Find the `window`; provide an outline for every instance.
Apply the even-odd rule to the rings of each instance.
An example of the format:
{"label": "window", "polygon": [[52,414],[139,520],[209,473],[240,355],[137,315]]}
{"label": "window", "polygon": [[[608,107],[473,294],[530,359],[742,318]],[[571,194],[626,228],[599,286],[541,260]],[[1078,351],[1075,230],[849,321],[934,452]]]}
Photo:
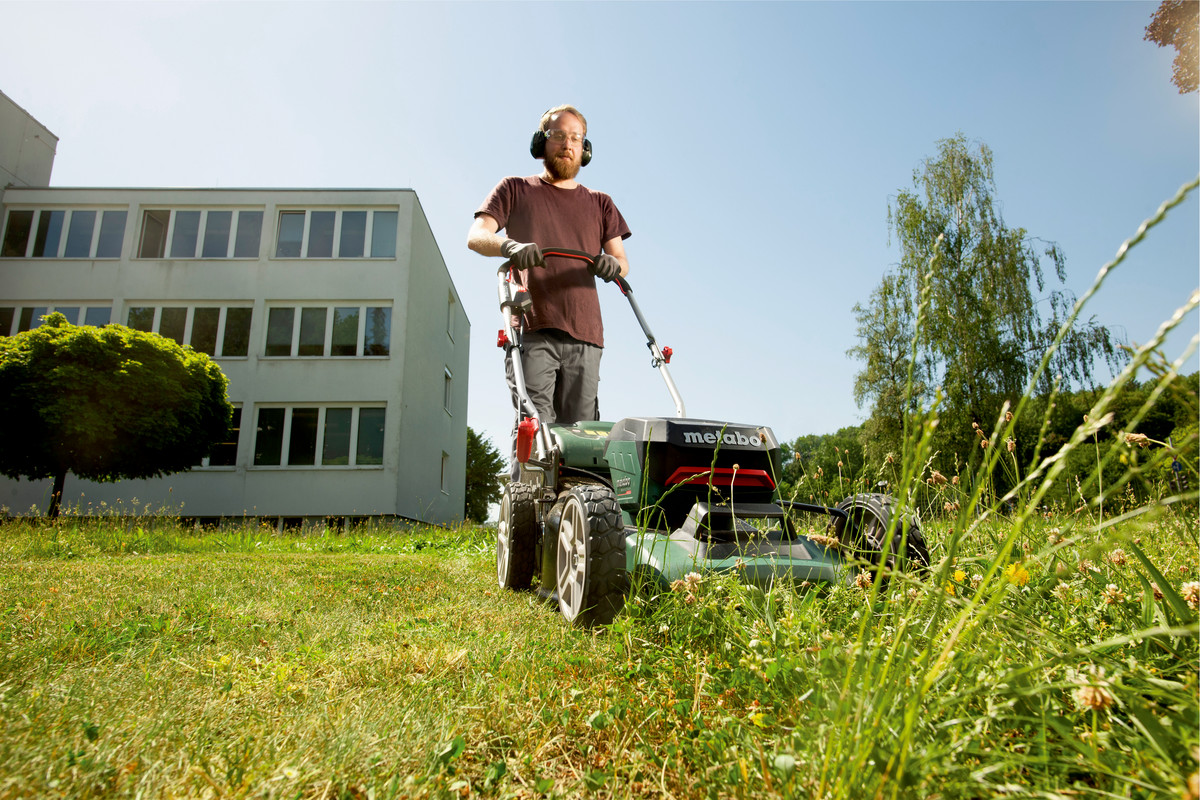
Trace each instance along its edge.
{"label": "window", "polygon": [[441,458],[441,480],[440,484],[442,493],[449,494],[449,455],[442,451]]}
{"label": "window", "polygon": [[212,356],[229,357],[247,357],[253,309],[246,306],[221,307],[215,306],[130,306],[127,312],[126,323],[128,327],[147,332],[156,332],[181,344],[187,344],[197,351]]}
{"label": "window", "polygon": [[14,335],[41,326],[42,317],[52,312],[62,313],[69,323],[77,325],[102,326],[107,325],[111,320],[111,305],[49,305],[44,306],[0,307],[0,336]]}
{"label": "window", "polygon": [[237,452],[240,436],[242,408],[235,404],[230,425],[230,431],[225,441],[219,443],[213,446],[209,456],[203,459],[199,466],[204,467],[231,467],[236,465]]}
{"label": "window", "polygon": [[384,432],[386,408],[381,406],[350,407],[345,406],[258,407],[253,462],[254,466],[299,467],[349,467],[380,466],[383,462]]}
{"label": "window", "polygon": [[65,209],[43,209],[39,210],[13,210],[9,212],[0,253],[1,257],[56,258],[120,258],[127,214],[127,210]]}
{"label": "window", "polygon": [[278,306],[269,308],[264,357],[326,357],[388,356],[390,352],[391,308],[383,306]]}
{"label": "window", "polygon": [[396,254],[396,239],[398,227],[398,212],[378,210],[284,210],[280,211],[275,254],[277,258],[394,258]]}
{"label": "window", "polygon": [[444,373],[444,396],[443,401],[446,412],[452,414],[453,380],[451,371],[446,367]]}
{"label": "window", "polygon": [[149,209],[143,211],[142,231],[138,251],[138,258],[170,258],[174,259],[213,258],[258,258],[260,249],[263,212],[259,210],[205,209],[191,210]]}
{"label": "window", "polygon": [[452,343],[454,339],[454,334],[456,310],[456,300],[452,292],[448,294],[447,313],[447,324],[446,331]]}

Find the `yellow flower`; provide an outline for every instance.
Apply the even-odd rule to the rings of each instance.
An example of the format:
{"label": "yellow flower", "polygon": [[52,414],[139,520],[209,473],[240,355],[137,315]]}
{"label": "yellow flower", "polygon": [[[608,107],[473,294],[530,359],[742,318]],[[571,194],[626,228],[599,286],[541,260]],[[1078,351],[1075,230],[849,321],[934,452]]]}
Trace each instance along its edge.
{"label": "yellow flower", "polygon": [[957,583],[962,583],[966,579],[966,575],[965,571],[957,568],[953,574],[953,580]]}
{"label": "yellow flower", "polygon": [[1004,577],[1009,581],[1019,586],[1024,586],[1030,581],[1030,574],[1024,567],[1017,563],[1014,563],[1007,566],[1003,572]]}

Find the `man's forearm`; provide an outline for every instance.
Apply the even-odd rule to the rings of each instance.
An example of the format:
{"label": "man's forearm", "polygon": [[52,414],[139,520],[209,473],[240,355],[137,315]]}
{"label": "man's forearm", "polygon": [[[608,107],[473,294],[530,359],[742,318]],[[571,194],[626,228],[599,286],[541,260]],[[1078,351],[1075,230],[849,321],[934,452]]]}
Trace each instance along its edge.
{"label": "man's forearm", "polygon": [[496,257],[503,255],[501,249],[506,237],[481,229],[472,229],[468,238],[468,247],[473,251],[485,256]]}

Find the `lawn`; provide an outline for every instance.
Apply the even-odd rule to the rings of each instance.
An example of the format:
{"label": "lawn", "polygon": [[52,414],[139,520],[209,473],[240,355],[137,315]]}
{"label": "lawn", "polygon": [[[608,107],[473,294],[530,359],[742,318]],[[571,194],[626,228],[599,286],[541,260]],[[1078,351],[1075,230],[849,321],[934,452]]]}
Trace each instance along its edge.
{"label": "lawn", "polygon": [[195,532],[168,518],[0,522],[0,797],[814,797],[1196,797],[1198,733],[1197,670],[1198,549],[1196,508],[1146,508],[1106,522],[1052,510],[1018,521],[987,515],[965,527],[955,520],[925,522],[935,564],[932,574],[833,588],[779,586],[764,594],[729,577],[699,576],[659,596],[636,596],[609,629],[573,630],[533,595],[498,590],[490,532],[486,529],[280,533],[250,526],[223,532]]}

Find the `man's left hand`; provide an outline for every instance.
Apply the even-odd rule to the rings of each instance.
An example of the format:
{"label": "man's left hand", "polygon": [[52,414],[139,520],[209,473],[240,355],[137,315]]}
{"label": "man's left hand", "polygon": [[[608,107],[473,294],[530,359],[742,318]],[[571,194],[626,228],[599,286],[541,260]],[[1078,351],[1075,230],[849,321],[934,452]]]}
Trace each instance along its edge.
{"label": "man's left hand", "polygon": [[605,253],[596,257],[589,267],[591,273],[607,282],[611,282],[620,275],[621,266],[619,261],[615,256]]}

